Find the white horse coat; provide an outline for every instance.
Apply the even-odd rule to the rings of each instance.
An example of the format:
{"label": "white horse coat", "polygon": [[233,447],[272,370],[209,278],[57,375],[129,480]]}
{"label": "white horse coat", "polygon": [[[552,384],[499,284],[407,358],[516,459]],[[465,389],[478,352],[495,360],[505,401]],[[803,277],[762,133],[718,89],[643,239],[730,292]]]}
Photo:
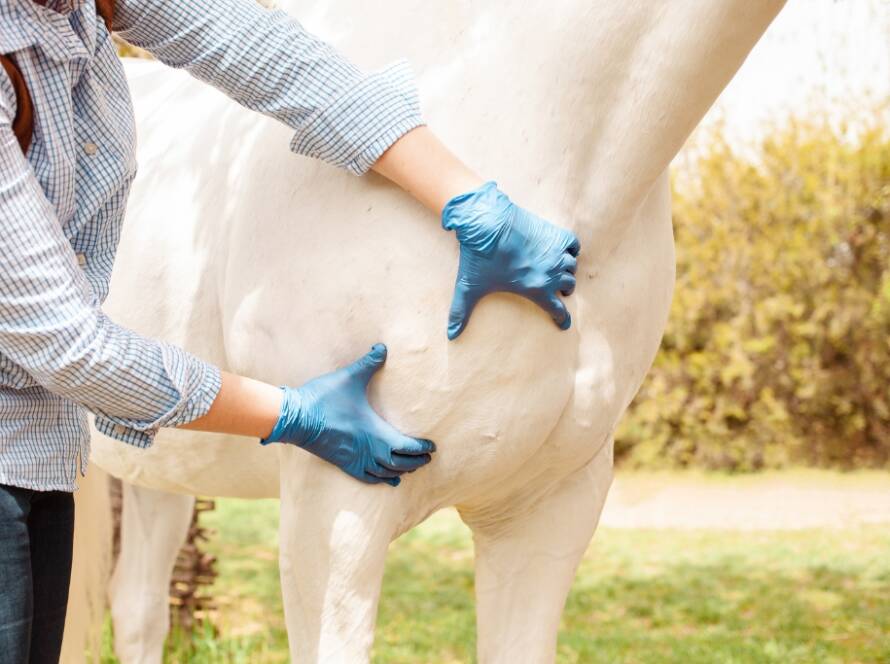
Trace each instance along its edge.
{"label": "white horse coat", "polygon": [[363,485],[302,450],[289,446],[261,447],[256,440],[165,429],[147,452],[94,435],[92,463],[141,488],[127,488],[122,556],[114,587],[115,644],[124,662],[158,662],[166,627],[166,582],[190,512],[191,498],[159,493],[281,498],[281,574],[293,662],[363,662],[368,658],[386,549],[390,541],[442,507],[456,505],[475,535],[480,662],[552,662],[559,617],[578,562],[593,533],[611,480],[612,432],[651,364],[666,323],[675,274],[667,170],[669,162],[780,8],[782,0],[529,2],[392,0],[388,3],[294,1],[280,3],[363,66],[377,66],[403,54],[414,66],[427,121],[482,176],[494,178],[518,204],[576,232],[582,243],[576,294],[567,300],[574,324],[560,333],[546,314],[524,299],[500,294],[484,298],[460,339],[448,343],[445,330],[457,266],[458,244],[435,217],[377,175],[358,178],[288,152],[289,129],[237,106],[212,89],[153,63],[128,63],[138,121],[140,163],[106,309],[121,324],[174,343],[228,370],[278,384],[296,385],[351,361],[378,340],[388,344],[390,359],[371,385],[370,401],[397,429],[437,441],[433,463],[405,478],[400,488]]}

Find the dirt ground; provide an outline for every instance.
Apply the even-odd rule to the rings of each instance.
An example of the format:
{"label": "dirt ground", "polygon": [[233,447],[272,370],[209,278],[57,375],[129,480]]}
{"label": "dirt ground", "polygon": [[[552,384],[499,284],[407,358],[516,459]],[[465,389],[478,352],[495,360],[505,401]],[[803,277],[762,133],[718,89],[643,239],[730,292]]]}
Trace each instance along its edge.
{"label": "dirt ground", "polygon": [[815,471],[796,471],[740,477],[668,473],[617,473],[599,525],[615,528],[653,528],[763,530],[781,530],[815,528],[845,528],[890,522],[890,473],[860,472],[845,474]]}

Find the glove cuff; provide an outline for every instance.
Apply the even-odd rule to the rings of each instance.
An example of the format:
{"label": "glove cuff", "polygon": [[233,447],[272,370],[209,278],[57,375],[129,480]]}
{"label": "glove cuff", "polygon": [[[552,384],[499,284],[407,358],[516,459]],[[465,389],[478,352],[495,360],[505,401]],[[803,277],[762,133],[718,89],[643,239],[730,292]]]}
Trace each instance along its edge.
{"label": "glove cuff", "polygon": [[278,419],[269,436],[260,440],[260,444],[265,445],[275,442],[293,442],[292,437],[293,430],[297,428],[300,414],[302,407],[302,400],[299,390],[285,386],[279,386],[283,393],[281,408]]}
{"label": "glove cuff", "polygon": [[454,197],[444,207],[442,213],[442,226],[446,231],[455,230],[459,243],[480,253],[486,255],[493,250],[501,233],[506,226],[507,214],[512,204],[509,198],[498,189],[496,182],[490,180],[477,188]]}

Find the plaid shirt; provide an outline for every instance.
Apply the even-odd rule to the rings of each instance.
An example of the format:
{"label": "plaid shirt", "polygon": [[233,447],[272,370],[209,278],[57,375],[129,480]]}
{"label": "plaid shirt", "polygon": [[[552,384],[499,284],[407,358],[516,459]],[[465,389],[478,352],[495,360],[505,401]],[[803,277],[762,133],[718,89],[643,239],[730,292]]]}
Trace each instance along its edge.
{"label": "plaid shirt", "polygon": [[[35,106],[35,130],[30,150],[23,155],[11,128],[17,102],[11,82],[0,67],[0,483],[41,490],[74,490],[78,466],[83,474],[90,450],[86,410],[93,411],[98,431],[140,447],[148,447],[159,427],[184,425],[206,413],[220,388],[220,370],[176,347],[141,336],[110,321],[99,308],[106,295],[130,185],[136,173],[133,117],[127,83],[113,43],[91,0],[50,0],[47,8],[29,0],[0,0],[0,53],[11,54],[28,85]],[[281,120],[296,131],[290,147],[297,153],[320,158],[361,175],[398,137],[422,123],[411,75],[404,62],[370,75],[360,71],[283,12],[265,9],[252,0],[117,0],[114,29],[129,42],[144,48],[169,65],[185,68],[246,106]]]}

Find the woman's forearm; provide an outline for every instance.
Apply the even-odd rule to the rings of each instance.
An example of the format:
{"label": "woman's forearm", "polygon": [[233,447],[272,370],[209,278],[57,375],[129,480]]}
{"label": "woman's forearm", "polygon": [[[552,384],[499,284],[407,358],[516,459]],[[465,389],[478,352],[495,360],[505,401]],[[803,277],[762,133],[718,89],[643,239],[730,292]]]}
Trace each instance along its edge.
{"label": "woman's forearm", "polygon": [[222,385],[209,411],[201,417],[178,428],[194,430],[265,438],[269,436],[278,419],[281,409],[283,394],[281,389],[266,383],[222,371]]}
{"label": "woman's forearm", "polygon": [[440,214],[446,203],[455,196],[474,189],[483,183],[483,179],[471,170],[451,152],[428,127],[419,127],[404,135],[389,148],[371,168],[398,185],[435,213]]}

